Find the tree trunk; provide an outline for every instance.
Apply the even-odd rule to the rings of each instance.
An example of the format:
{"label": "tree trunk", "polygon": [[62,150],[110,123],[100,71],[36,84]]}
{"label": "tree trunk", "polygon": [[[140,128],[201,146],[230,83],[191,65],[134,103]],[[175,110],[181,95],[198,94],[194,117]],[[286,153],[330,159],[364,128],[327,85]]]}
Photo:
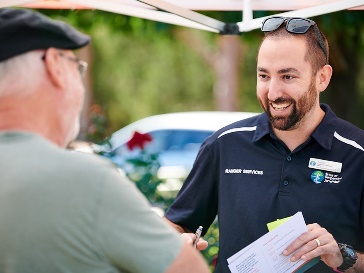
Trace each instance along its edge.
{"label": "tree trunk", "polygon": [[223,35],[218,37],[217,43],[218,45],[218,51],[213,66],[215,72],[216,78],[214,86],[214,94],[216,109],[223,111],[238,111],[238,94],[239,86],[240,66],[242,59],[242,48],[239,36],[231,36]]}
{"label": "tree trunk", "polygon": [[215,79],[213,91],[216,110],[225,111],[235,111],[238,109],[239,77],[241,74],[240,67],[241,69],[242,55],[243,47],[239,36],[235,35],[221,35],[217,36],[217,47],[216,51],[212,51],[203,39],[192,31],[181,30],[176,32],[177,37],[183,41],[199,54],[212,68],[215,75]]}

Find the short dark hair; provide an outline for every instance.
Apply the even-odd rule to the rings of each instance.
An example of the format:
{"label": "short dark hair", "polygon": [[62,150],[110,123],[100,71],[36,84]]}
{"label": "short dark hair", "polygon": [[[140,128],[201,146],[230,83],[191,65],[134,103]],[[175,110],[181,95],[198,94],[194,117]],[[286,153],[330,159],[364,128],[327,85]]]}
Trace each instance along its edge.
{"label": "short dark hair", "polygon": [[281,38],[298,37],[304,39],[306,42],[307,47],[307,51],[304,59],[311,63],[314,75],[318,70],[328,63],[329,55],[329,47],[328,42],[324,34],[319,30],[323,40],[327,54],[327,58],[318,41],[317,35],[315,31],[314,27],[310,27],[306,33],[302,34],[297,34],[291,33],[286,30],[286,21],[276,30],[264,33],[264,35],[261,45],[266,38]]}

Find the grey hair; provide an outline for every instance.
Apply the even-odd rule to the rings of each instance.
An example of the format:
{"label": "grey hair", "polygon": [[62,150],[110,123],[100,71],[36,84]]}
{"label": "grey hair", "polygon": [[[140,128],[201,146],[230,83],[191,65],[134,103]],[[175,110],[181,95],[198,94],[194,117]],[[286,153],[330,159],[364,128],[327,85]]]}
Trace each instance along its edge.
{"label": "grey hair", "polygon": [[5,96],[12,95],[28,95],[35,88],[31,88],[37,85],[41,76],[40,73],[42,73],[40,69],[42,64],[41,55],[39,51],[31,51],[24,54],[19,55],[4,61],[0,62],[0,98]]}

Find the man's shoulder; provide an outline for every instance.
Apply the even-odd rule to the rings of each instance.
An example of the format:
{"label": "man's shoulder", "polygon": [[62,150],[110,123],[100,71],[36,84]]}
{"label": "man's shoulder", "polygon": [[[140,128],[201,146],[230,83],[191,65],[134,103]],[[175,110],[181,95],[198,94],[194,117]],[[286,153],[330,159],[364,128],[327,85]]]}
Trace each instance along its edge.
{"label": "man's shoulder", "polygon": [[340,118],[337,118],[337,123],[335,128],[334,137],[338,140],[345,143],[353,145],[359,145],[358,148],[361,148],[364,152],[364,130],[349,122]]}
{"label": "man's shoulder", "polygon": [[63,153],[60,153],[58,159],[60,162],[62,169],[69,170],[76,175],[80,176],[87,177],[91,180],[95,180],[97,178],[104,178],[101,180],[105,181],[108,178],[115,177],[115,175],[118,179],[127,180],[127,179],[118,168],[112,161],[96,154],[93,154],[81,152],[64,150]]}
{"label": "man's shoulder", "polygon": [[46,177],[54,175],[56,173],[61,177],[78,177],[74,180],[80,181],[89,179],[90,182],[99,178],[103,178],[104,181],[109,177],[121,176],[116,166],[111,161],[96,154],[88,153],[60,148],[42,137],[35,135],[25,136],[23,141],[19,142],[19,147],[14,147],[14,149],[23,149],[25,157],[17,160],[27,164],[31,168],[38,168]]}
{"label": "man's shoulder", "polygon": [[263,123],[265,118],[264,114],[260,114],[255,116],[254,116],[241,120],[237,121],[226,126],[218,130],[212,135],[212,139],[215,140],[223,137],[235,135],[237,132],[241,137],[245,136],[250,138],[254,133],[257,129],[257,127],[262,125],[262,121]]}
{"label": "man's shoulder", "polygon": [[337,118],[337,130],[339,131],[343,131],[348,130],[354,134],[359,135],[362,137],[364,136],[364,130],[360,128],[354,124],[346,120],[339,118]]}
{"label": "man's shoulder", "polygon": [[96,154],[92,153],[83,152],[70,150],[62,150],[62,152],[58,155],[68,158],[68,161],[72,161],[71,165],[72,164],[77,164],[86,168],[94,168],[95,166],[110,167],[115,167],[115,166],[111,161],[106,158]]}
{"label": "man's shoulder", "polygon": [[326,112],[325,117],[322,123],[322,127],[324,130],[328,130],[328,128],[333,128],[335,132],[336,132],[340,134],[344,134],[347,136],[352,136],[353,138],[357,138],[364,139],[364,130],[360,128],[356,125],[350,122],[339,117],[333,112],[329,106],[325,104],[321,104],[321,108]]}

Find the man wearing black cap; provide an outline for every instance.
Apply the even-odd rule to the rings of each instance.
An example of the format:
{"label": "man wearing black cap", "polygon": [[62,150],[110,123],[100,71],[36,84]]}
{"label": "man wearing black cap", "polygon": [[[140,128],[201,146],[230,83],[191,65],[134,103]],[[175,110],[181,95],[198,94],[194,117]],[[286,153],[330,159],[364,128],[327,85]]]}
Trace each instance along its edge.
{"label": "man wearing black cap", "polygon": [[61,22],[53,21],[38,13],[25,9],[0,9],[0,206],[0,272],[144,272],[210,272],[199,254],[181,240],[180,236],[152,211],[144,197],[137,191],[135,186],[121,176],[112,164],[96,156],[69,152],[63,148],[78,135],[79,127],[79,117],[84,97],[82,80],[87,64],[74,56],[72,50],[81,48],[90,42],[90,38]]}

